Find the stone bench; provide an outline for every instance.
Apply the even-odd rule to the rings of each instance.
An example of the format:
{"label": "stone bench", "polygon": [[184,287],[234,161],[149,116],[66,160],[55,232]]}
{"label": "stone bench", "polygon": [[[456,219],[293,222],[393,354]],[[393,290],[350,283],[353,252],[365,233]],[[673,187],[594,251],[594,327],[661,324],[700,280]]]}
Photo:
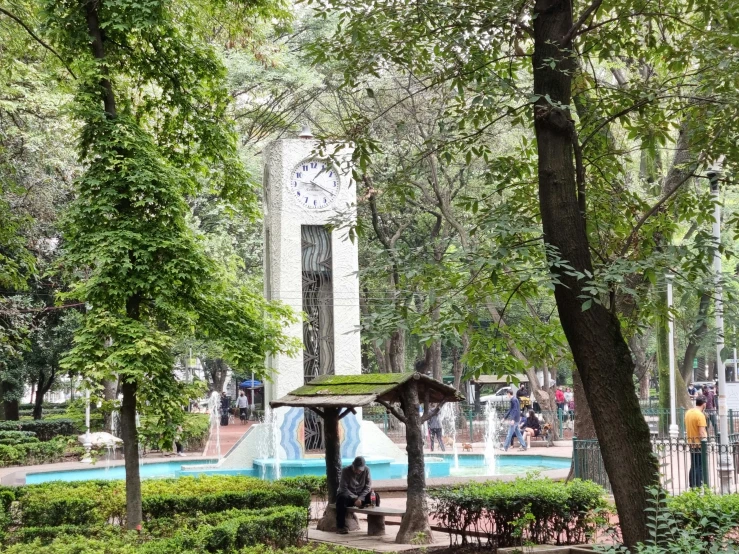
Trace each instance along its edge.
{"label": "stone bench", "polygon": [[368,536],[381,536],[385,534],[385,516],[403,516],[405,513],[405,509],[366,506],[361,508],[353,507],[346,508],[348,513],[358,513],[367,515],[368,527]]}

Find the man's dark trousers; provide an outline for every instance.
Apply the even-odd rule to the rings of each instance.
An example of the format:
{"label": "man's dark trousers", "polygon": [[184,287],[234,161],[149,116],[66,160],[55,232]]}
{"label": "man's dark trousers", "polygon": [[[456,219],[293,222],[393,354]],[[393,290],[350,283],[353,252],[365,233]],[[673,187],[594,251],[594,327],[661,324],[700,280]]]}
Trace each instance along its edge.
{"label": "man's dark trousers", "polygon": [[431,451],[434,451],[434,446],[435,438],[438,443],[441,451],[445,451],[445,448],[442,437],[442,428],[430,428],[430,437],[431,441],[430,446]]}
{"label": "man's dark trousers", "polygon": [[701,451],[691,448],[691,467],[689,473],[689,487],[694,488],[701,487],[703,483],[703,463]]}
{"label": "man's dark trousers", "polygon": [[[354,507],[354,500],[345,495],[339,495],[336,500],[337,526],[339,528],[345,527],[345,523],[347,510],[348,507]],[[362,507],[370,506],[371,501],[370,499],[371,495],[371,491],[367,496],[362,499]],[[376,506],[380,507],[380,495],[375,491],[376,502]]]}

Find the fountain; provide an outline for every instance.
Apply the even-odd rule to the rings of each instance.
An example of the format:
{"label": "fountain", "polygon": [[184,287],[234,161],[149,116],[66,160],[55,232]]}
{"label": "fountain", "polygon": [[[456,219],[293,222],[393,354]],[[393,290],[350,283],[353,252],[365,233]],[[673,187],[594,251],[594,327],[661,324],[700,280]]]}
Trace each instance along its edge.
{"label": "fountain", "polygon": [[105,444],[106,450],[106,467],[105,465],[106,475],[110,471],[111,461],[114,461],[116,456],[116,441],[110,441]]}
{"label": "fountain", "polygon": [[[269,457],[272,461],[273,465],[273,473],[272,478],[276,480],[280,478],[281,474],[280,459],[279,451],[280,447],[281,432],[276,411],[267,406],[265,413],[265,424],[268,430],[268,435],[267,440],[269,451]],[[266,473],[266,463],[261,470]]]}
{"label": "fountain", "polygon": [[118,410],[113,410],[111,413],[111,434],[117,437],[120,437],[120,414]]}
{"label": "fountain", "polygon": [[217,391],[213,391],[210,396],[208,403],[210,416],[210,422],[211,434],[210,432],[211,441],[215,436],[216,444],[216,454],[219,459],[221,458],[220,437],[220,419],[219,415],[220,409],[220,396]]}
{"label": "fountain", "polygon": [[484,440],[485,448],[484,450],[485,464],[490,472],[490,474],[495,474],[496,466],[496,449],[499,445],[499,431],[500,423],[496,409],[493,403],[487,402],[484,413],[485,417],[485,429]]}
{"label": "fountain", "polygon": [[459,469],[459,462],[456,435],[456,404],[446,403],[441,408],[439,417],[444,437],[450,437],[452,440],[452,446],[454,457],[454,468]]}

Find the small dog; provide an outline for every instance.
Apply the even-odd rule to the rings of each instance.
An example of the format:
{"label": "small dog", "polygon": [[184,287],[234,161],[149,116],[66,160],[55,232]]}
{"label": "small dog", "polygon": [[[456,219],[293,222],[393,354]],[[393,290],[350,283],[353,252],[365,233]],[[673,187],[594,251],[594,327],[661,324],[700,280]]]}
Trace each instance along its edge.
{"label": "small dog", "polygon": [[451,448],[452,446],[453,448],[453,442],[451,437],[444,437],[443,439],[444,445]]}
{"label": "small dog", "polygon": [[552,433],[553,429],[551,423],[546,423],[542,426],[541,437],[547,442],[547,446],[551,446],[553,444],[552,439]]}
{"label": "small dog", "polygon": [[463,443],[462,445],[463,451],[472,451],[472,444],[468,443]]}

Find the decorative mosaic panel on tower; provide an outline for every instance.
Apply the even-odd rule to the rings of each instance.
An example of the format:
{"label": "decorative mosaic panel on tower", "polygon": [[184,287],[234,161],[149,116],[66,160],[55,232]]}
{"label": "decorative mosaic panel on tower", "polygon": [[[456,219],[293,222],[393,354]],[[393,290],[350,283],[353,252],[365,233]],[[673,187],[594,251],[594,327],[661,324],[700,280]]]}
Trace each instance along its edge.
{"label": "decorative mosaic panel on tower", "polygon": [[[313,225],[302,225],[301,229],[302,275],[302,306],[306,316],[303,325],[303,356],[304,382],[308,382],[321,375],[334,373],[334,314],[331,235],[325,226]],[[324,450],[323,420],[310,410],[304,410],[305,450]]]}

